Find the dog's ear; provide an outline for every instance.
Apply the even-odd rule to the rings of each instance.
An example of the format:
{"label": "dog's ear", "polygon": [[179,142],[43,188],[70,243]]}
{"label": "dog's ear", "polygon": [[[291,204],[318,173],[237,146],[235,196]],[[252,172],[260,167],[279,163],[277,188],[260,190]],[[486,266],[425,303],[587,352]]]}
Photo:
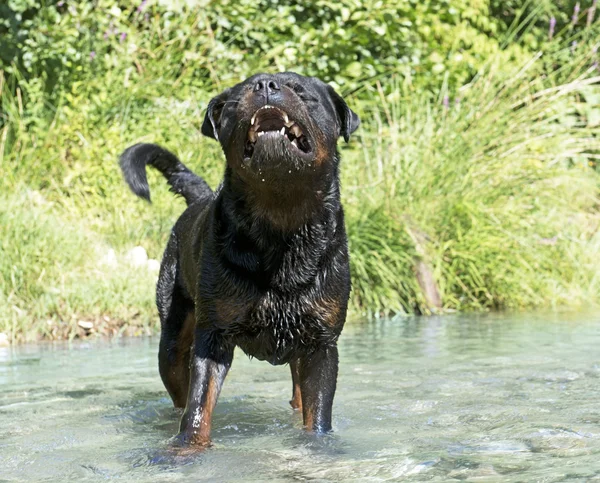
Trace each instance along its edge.
{"label": "dog's ear", "polygon": [[230,90],[228,89],[211,100],[208,105],[201,129],[202,134],[213,139],[218,140],[221,123],[221,116],[225,103],[228,99]]}
{"label": "dog's ear", "polygon": [[357,114],[350,109],[342,97],[330,86],[328,86],[329,94],[335,107],[340,124],[340,135],[343,136],[345,141],[348,142],[351,134],[356,131],[360,124],[360,120]]}

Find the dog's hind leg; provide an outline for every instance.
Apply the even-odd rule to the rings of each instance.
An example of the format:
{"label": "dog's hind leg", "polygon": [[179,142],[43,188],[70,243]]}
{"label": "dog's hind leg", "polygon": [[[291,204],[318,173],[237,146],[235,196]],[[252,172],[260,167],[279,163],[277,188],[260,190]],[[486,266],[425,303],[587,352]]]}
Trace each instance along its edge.
{"label": "dog's hind leg", "polygon": [[302,402],[300,380],[300,359],[292,359],[290,362],[290,367],[292,375],[293,389],[292,398],[289,402],[291,406],[294,410],[298,410],[302,411]]}
{"label": "dog's hind leg", "polygon": [[161,335],[159,347],[159,371],[164,384],[172,399],[175,407],[185,408],[189,385],[189,364],[190,352],[193,342],[193,336],[195,323],[193,302],[186,297],[183,290],[177,283],[177,238],[173,235],[169,241],[165,252],[157,285],[157,304],[161,321]]}
{"label": "dog's hind leg", "polygon": [[[172,399],[175,407],[180,408],[185,408],[189,385],[189,370],[190,352],[193,341],[193,330],[195,323],[193,307],[188,311],[186,302],[179,304],[175,302],[169,318],[163,322],[159,347],[159,371],[164,384]],[[174,301],[179,297],[175,296]]]}

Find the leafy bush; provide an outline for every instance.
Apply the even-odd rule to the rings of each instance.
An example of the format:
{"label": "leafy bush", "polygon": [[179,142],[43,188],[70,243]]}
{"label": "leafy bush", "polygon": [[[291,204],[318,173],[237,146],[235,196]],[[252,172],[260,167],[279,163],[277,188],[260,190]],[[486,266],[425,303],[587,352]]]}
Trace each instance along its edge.
{"label": "leafy bush", "polygon": [[[211,89],[213,85],[230,84],[258,70],[294,70],[339,84],[346,92],[372,85],[373,79],[400,73],[404,79],[418,79],[418,85],[435,91],[443,80],[456,87],[469,80],[491,55],[502,55],[506,59],[523,59],[525,51],[521,46],[536,49],[547,34],[547,15],[542,17],[546,25],[529,31],[520,44],[514,41],[506,48],[500,48],[509,28],[507,24],[528,14],[515,12],[516,1],[504,5],[488,0],[466,1],[437,0],[425,2],[399,0],[366,3],[359,0],[300,2],[296,0],[226,0],[218,2],[183,3],[175,1],[145,2],[106,0],[75,2],[71,0],[49,0],[39,3],[32,0],[11,0],[0,7],[1,68],[15,81],[35,79],[55,102],[59,95],[90,75],[102,76],[110,70],[128,71],[131,78],[149,68],[157,76],[166,76],[177,80],[177,85]],[[164,66],[166,62],[168,71],[154,72],[154,65]],[[547,2],[549,12],[557,3]]]}
{"label": "leafy bush", "polygon": [[[0,123],[0,329],[17,338],[72,336],[81,332],[76,321],[89,318],[101,324],[105,316],[136,332],[149,330],[157,324],[153,300],[153,276],[137,271],[99,268],[98,259],[111,248],[120,257],[136,244],[144,246],[152,258],[160,258],[169,230],[183,207],[154,172],[150,174],[154,205],[135,200],[123,183],[116,161],[119,151],[136,141],[164,143],[215,187],[222,174],[223,162],[218,144],[199,135],[204,106],[213,94],[257,70],[293,69],[338,83],[364,122],[350,146],[343,146],[343,192],[352,258],[353,284],[352,305],[355,314],[426,313],[432,309],[419,281],[419,266],[427,266],[440,293],[444,311],[584,302],[599,297],[598,178],[589,168],[600,159],[597,55],[598,24],[579,30],[569,23],[569,14],[557,15],[554,2],[545,15],[511,31],[510,23],[540,12],[545,4],[506,2],[499,21],[499,2],[391,2],[319,1],[303,7],[297,2],[212,1],[192,8],[169,1],[138,3],[110,0],[88,2],[12,0],[1,6],[4,32],[0,32],[4,72],[0,71],[1,114]],[[547,45],[549,14],[556,15],[565,39]],[[499,38],[509,38],[516,31],[520,40],[504,49]],[[530,59],[526,50],[544,44],[544,49]]]}
{"label": "leafy bush", "polygon": [[370,313],[429,311],[414,272],[419,260],[429,265],[439,286],[444,307],[452,310],[500,308],[584,303],[600,295],[600,249],[598,179],[589,169],[589,163],[600,151],[600,141],[597,137],[597,119],[573,117],[582,97],[600,95],[599,78],[589,66],[593,51],[588,47],[587,57],[574,61],[567,73],[545,71],[541,58],[511,72],[501,64],[493,64],[460,93],[459,103],[432,106],[424,97],[403,96],[402,88],[391,88],[392,94],[381,97],[382,109],[369,112],[376,125],[362,131],[363,154],[346,163],[346,175],[355,181],[345,187],[349,234],[353,264],[355,305]]}

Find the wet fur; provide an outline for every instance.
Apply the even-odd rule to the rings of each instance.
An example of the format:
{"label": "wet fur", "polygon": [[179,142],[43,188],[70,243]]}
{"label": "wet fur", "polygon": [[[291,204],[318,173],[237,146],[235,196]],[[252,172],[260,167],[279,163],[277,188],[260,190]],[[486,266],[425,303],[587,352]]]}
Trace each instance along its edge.
{"label": "wet fur", "polygon": [[[290,363],[294,382],[292,406],[302,409],[305,426],[311,431],[331,430],[331,408],[336,385],[338,360],[336,343],[345,321],[350,285],[348,252],[339,182],[339,158],[335,144],[340,134],[346,138],[358,125],[358,118],[329,87],[317,80],[290,74],[261,77],[282,82],[304,82],[327,105],[312,118],[305,118],[305,127],[317,133],[313,138],[316,152],[309,169],[303,159],[288,159],[287,165],[296,167],[293,177],[269,163],[266,184],[244,169],[240,156],[241,132],[245,132],[248,117],[260,102],[278,102],[289,109],[289,105],[309,112],[290,88],[269,101],[247,87],[257,85],[257,75],[211,101],[202,131],[221,142],[227,161],[223,182],[215,193],[171,153],[156,145],[140,144],[128,148],[121,156],[121,166],[125,179],[135,194],[150,200],[145,171],[146,164],[156,168],[164,175],[172,190],[185,198],[188,206],[173,228],[163,259],[157,287],[157,304],[161,321],[159,367],[162,379],[176,406],[185,408],[178,439],[182,444],[203,446],[209,443],[210,419],[218,394],[232,361],[234,347],[238,346],[250,356],[276,364]],[[233,99],[240,105],[243,98],[248,106],[225,108],[219,105]],[[279,163],[291,155],[272,150],[269,154]],[[222,127],[227,121],[235,125],[229,131]]]}

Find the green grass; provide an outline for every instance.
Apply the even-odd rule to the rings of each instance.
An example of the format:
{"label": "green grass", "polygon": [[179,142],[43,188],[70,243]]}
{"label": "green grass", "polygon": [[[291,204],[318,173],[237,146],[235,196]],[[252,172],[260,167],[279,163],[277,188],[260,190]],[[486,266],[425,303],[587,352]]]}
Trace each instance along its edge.
{"label": "green grass", "polygon": [[45,199],[39,191],[32,191],[20,185],[19,191],[8,197],[0,196],[0,251],[2,255],[0,259],[0,332],[10,333],[11,338],[30,340],[40,337],[67,338],[86,333],[78,325],[80,321],[92,322],[96,333],[111,334],[124,329],[128,333],[149,333],[155,328],[154,305],[152,296],[155,277],[146,267],[140,268],[132,266],[126,261],[124,252],[118,257],[119,269],[115,270],[105,262],[110,247],[82,221],[70,222],[57,205]]}
{"label": "green grass", "polygon": [[[582,47],[565,68],[550,71],[553,56],[565,56],[561,50],[536,59],[514,71],[492,63],[470,84],[459,92],[460,102],[443,103],[444,89],[436,99],[391,76],[371,99],[347,99],[360,114],[364,124],[348,146],[342,146],[343,198],[346,212],[353,273],[352,316],[431,312],[414,273],[419,261],[430,267],[442,298],[443,311],[593,304],[600,294],[600,243],[598,205],[598,175],[589,167],[600,151],[594,115],[582,115],[598,94],[598,72],[591,69],[591,54]],[[135,83],[110,72],[66,96],[61,106],[48,107],[34,85],[15,98],[2,88],[2,105],[8,119],[0,130],[0,330],[14,340],[84,335],[79,321],[92,321],[97,333],[146,333],[157,328],[154,294],[155,274],[126,264],[126,252],[141,244],[152,258],[160,259],[170,228],[185,205],[169,193],[163,179],[151,172],[152,206],[137,199],[125,188],[116,162],[118,154],[132,142],[149,141],[164,144],[215,187],[223,171],[223,156],[217,144],[199,135],[202,108],[212,93],[198,91],[182,101],[172,96],[172,78],[139,78]],[[118,269],[101,263],[110,248],[116,252]]]}
{"label": "green grass", "polygon": [[600,242],[598,204],[598,177],[588,166],[600,151],[597,125],[580,118],[574,125],[568,117],[583,98],[598,94],[599,74],[578,58],[567,75],[562,72],[548,73],[542,81],[539,60],[516,72],[504,72],[500,65],[492,65],[460,93],[460,103],[443,107],[415,93],[394,89],[398,95],[380,98],[382,109],[372,113],[376,129],[362,131],[362,153],[346,165],[346,178],[362,181],[345,188],[354,277],[354,306],[367,313],[429,311],[413,273],[416,261],[423,260],[433,271],[446,310],[492,309],[592,304],[600,293]]}

